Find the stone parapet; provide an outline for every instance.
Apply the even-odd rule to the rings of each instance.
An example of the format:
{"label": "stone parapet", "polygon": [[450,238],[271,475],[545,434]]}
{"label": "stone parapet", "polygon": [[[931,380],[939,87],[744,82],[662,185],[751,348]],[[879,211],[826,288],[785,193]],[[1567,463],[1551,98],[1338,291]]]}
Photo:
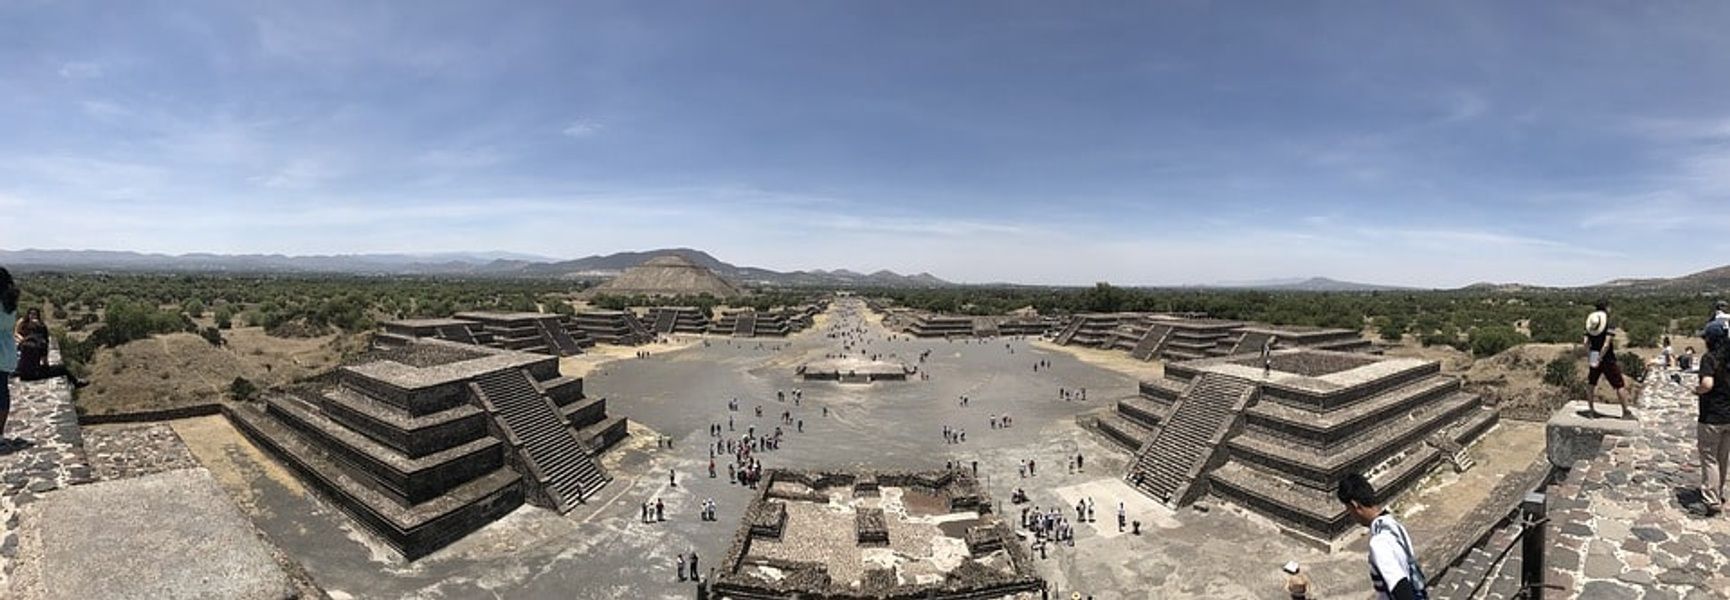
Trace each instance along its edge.
{"label": "stone parapet", "polygon": [[[1640,421],[1624,419],[1608,416],[1594,418],[1586,416],[1587,404],[1582,401],[1568,403],[1556,411],[1546,423],[1546,453],[1553,466],[1562,469],[1568,469],[1578,462],[1596,457],[1601,453],[1603,439],[1612,436],[1629,437],[1639,435],[1642,426]],[[1608,407],[1605,414],[1615,414]]]}

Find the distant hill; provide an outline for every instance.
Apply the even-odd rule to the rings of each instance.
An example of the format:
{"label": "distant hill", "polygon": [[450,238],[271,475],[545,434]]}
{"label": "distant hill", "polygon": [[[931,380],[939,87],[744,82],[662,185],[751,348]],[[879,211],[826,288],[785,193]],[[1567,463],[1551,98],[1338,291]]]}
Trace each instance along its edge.
{"label": "distant hill", "polygon": [[576,279],[602,279],[614,277],[657,256],[676,255],[737,284],[783,286],[878,287],[937,287],[953,285],[926,273],[905,276],[886,270],[864,275],[845,270],[780,272],[756,267],[741,267],[720,261],[703,251],[685,248],[618,253],[564,261],[535,255],[500,252],[414,254],[368,254],[293,256],[276,254],[229,255],[202,253],[177,255],[97,250],[0,250],[0,264],[16,270],[48,270],[223,273],[311,273],[381,275],[433,275],[499,277],[552,277]]}
{"label": "distant hill", "polygon": [[735,283],[749,285],[852,287],[943,287],[954,284],[926,273],[905,276],[884,269],[867,275],[845,270],[826,271],[822,270],[781,272],[755,267],[741,267],[721,261],[703,251],[687,248],[675,248],[635,252],[623,252],[601,256],[592,256],[574,260],[530,265],[523,268],[524,273],[543,276],[566,277],[612,277],[658,256],[675,255]]}
{"label": "distant hill", "polygon": [[1312,277],[1308,278],[1262,280],[1235,282],[1222,282],[1219,287],[1268,291],[1344,292],[1394,291],[1415,289],[1404,287],[1343,281],[1322,277]]}
{"label": "distant hill", "polygon": [[1670,291],[1715,291],[1730,290],[1730,265],[1727,265],[1673,278],[1629,279],[1619,279],[1606,282],[1593,287],[1628,289],[1644,289]]}

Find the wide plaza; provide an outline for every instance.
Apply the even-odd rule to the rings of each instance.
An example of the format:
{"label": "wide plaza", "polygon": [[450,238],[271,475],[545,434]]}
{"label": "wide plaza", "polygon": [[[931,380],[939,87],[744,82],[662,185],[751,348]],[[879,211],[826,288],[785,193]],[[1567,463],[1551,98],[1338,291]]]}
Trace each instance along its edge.
{"label": "wide plaza", "polygon": [[[180,468],[193,461],[207,470],[278,551],[295,576],[335,598],[690,598],[697,584],[678,578],[679,555],[698,555],[703,576],[720,567],[755,491],[730,479],[726,441],[782,433],[779,447],[753,454],[766,468],[799,470],[928,471],[952,468],[974,473],[998,516],[1016,526],[1024,510],[1058,510],[1072,521],[1077,503],[1092,502],[1096,519],[1075,524],[1073,544],[1051,544],[1031,552],[1033,568],[1057,598],[1077,592],[1097,598],[1257,598],[1278,594],[1283,578],[1279,566],[1294,559],[1305,565],[1321,594],[1344,595],[1367,589],[1360,535],[1348,535],[1332,551],[1283,533],[1275,524],[1212,497],[1174,511],[1131,487],[1124,479],[1131,456],[1084,426],[1137,389],[1139,377],[1045,342],[1024,338],[918,339],[891,332],[858,301],[843,299],[818,316],[816,326],[786,338],[683,336],[641,348],[646,354],[581,365],[568,357],[567,374],[581,371],[588,396],[607,399],[608,412],[630,420],[630,436],[601,457],[613,481],[566,514],[527,504],[460,540],[411,562],[365,531],[217,415],[152,424],[87,427],[87,440],[172,431],[166,452],[192,460],[127,459],[128,447],[116,443],[118,460]],[[1418,539],[1444,532],[1505,473],[1525,465],[1543,449],[1530,424],[1505,423],[1487,436],[1473,472],[1432,476],[1400,502]],[[803,380],[797,367],[838,357],[901,363],[915,371],[907,380],[864,383]],[[1119,505],[1141,531],[1119,530],[1116,517]],[[659,502],[663,518],[644,520],[644,511]],[[714,520],[700,518],[709,499],[717,506]],[[1449,503],[1430,497],[1433,490],[1446,490]],[[1023,528],[1019,544],[1034,540]]]}

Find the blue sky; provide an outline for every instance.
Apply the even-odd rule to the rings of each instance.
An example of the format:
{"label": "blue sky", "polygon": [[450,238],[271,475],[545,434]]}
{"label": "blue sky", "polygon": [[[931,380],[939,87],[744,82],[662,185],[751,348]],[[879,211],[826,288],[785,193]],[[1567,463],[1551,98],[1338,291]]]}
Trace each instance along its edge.
{"label": "blue sky", "polygon": [[672,246],[700,247],[729,262],[776,268],[887,268],[973,282],[1180,284],[1316,275],[1408,285],[1455,286],[1482,280],[1581,285],[1625,276],[1670,276],[1730,263],[1730,43],[1730,3],[1307,3],[546,2],[182,1],[76,2],[0,0],[0,212],[0,248],[89,248],[171,252],[274,252],[300,254],[501,250],[565,257]]}

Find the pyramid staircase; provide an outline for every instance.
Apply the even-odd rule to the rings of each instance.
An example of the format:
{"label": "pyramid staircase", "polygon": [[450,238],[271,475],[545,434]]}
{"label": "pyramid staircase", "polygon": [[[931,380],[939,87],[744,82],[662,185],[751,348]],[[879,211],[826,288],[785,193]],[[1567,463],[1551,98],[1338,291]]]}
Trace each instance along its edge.
{"label": "pyramid staircase", "polygon": [[1141,339],[1131,351],[1131,356],[1137,360],[1148,361],[1157,356],[1172,332],[1172,327],[1168,325],[1157,324],[1150,326]]}
{"label": "pyramid staircase", "polygon": [[653,329],[656,334],[670,334],[674,332],[678,315],[676,311],[668,310],[663,310],[656,313]]}
{"label": "pyramid staircase", "polygon": [[757,315],[753,312],[748,312],[737,315],[733,332],[735,336],[744,337],[754,337],[756,330],[756,320]]}
{"label": "pyramid staircase", "polygon": [[1130,474],[1131,483],[1161,502],[1174,507],[1182,504],[1197,492],[1194,482],[1202,481],[1209,464],[1224,438],[1248,403],[1256,388],[1252,383],[1215,373],[1205,372],[1196,376],[1154,436],[1138,453]]}
{"label": "pyramid staircase", "polygon": [[1271,334],[1252,331],[1244,333],[1234,346],[1229,354],[1259,353],[1263,345],[1273,337]]}
{"label": "pyramid staircase", "polygon": [[519,369],[508,369],[475,378],[469,386],[500,427],[525,464],[526,477],[537,482],[554,509],[565,513],[596,492],[610,480],[593,459],[592,454],[578,439],[552,401],[543,395],[526,372]]}
{"label": "pyramid staircase", "polygon": [[1085,322],[1085,318],[1079,315],[1072,317],[1070,322],[1062,331],[1055,340],[1056,345],[1068,345],[1079,331]]}
{"label": "pyramid staircase", "polygon": [[558,356],[569,356],[582,353],[581,347],[575,338],[556,320],[536,320],[543,334],[551,344]]}

